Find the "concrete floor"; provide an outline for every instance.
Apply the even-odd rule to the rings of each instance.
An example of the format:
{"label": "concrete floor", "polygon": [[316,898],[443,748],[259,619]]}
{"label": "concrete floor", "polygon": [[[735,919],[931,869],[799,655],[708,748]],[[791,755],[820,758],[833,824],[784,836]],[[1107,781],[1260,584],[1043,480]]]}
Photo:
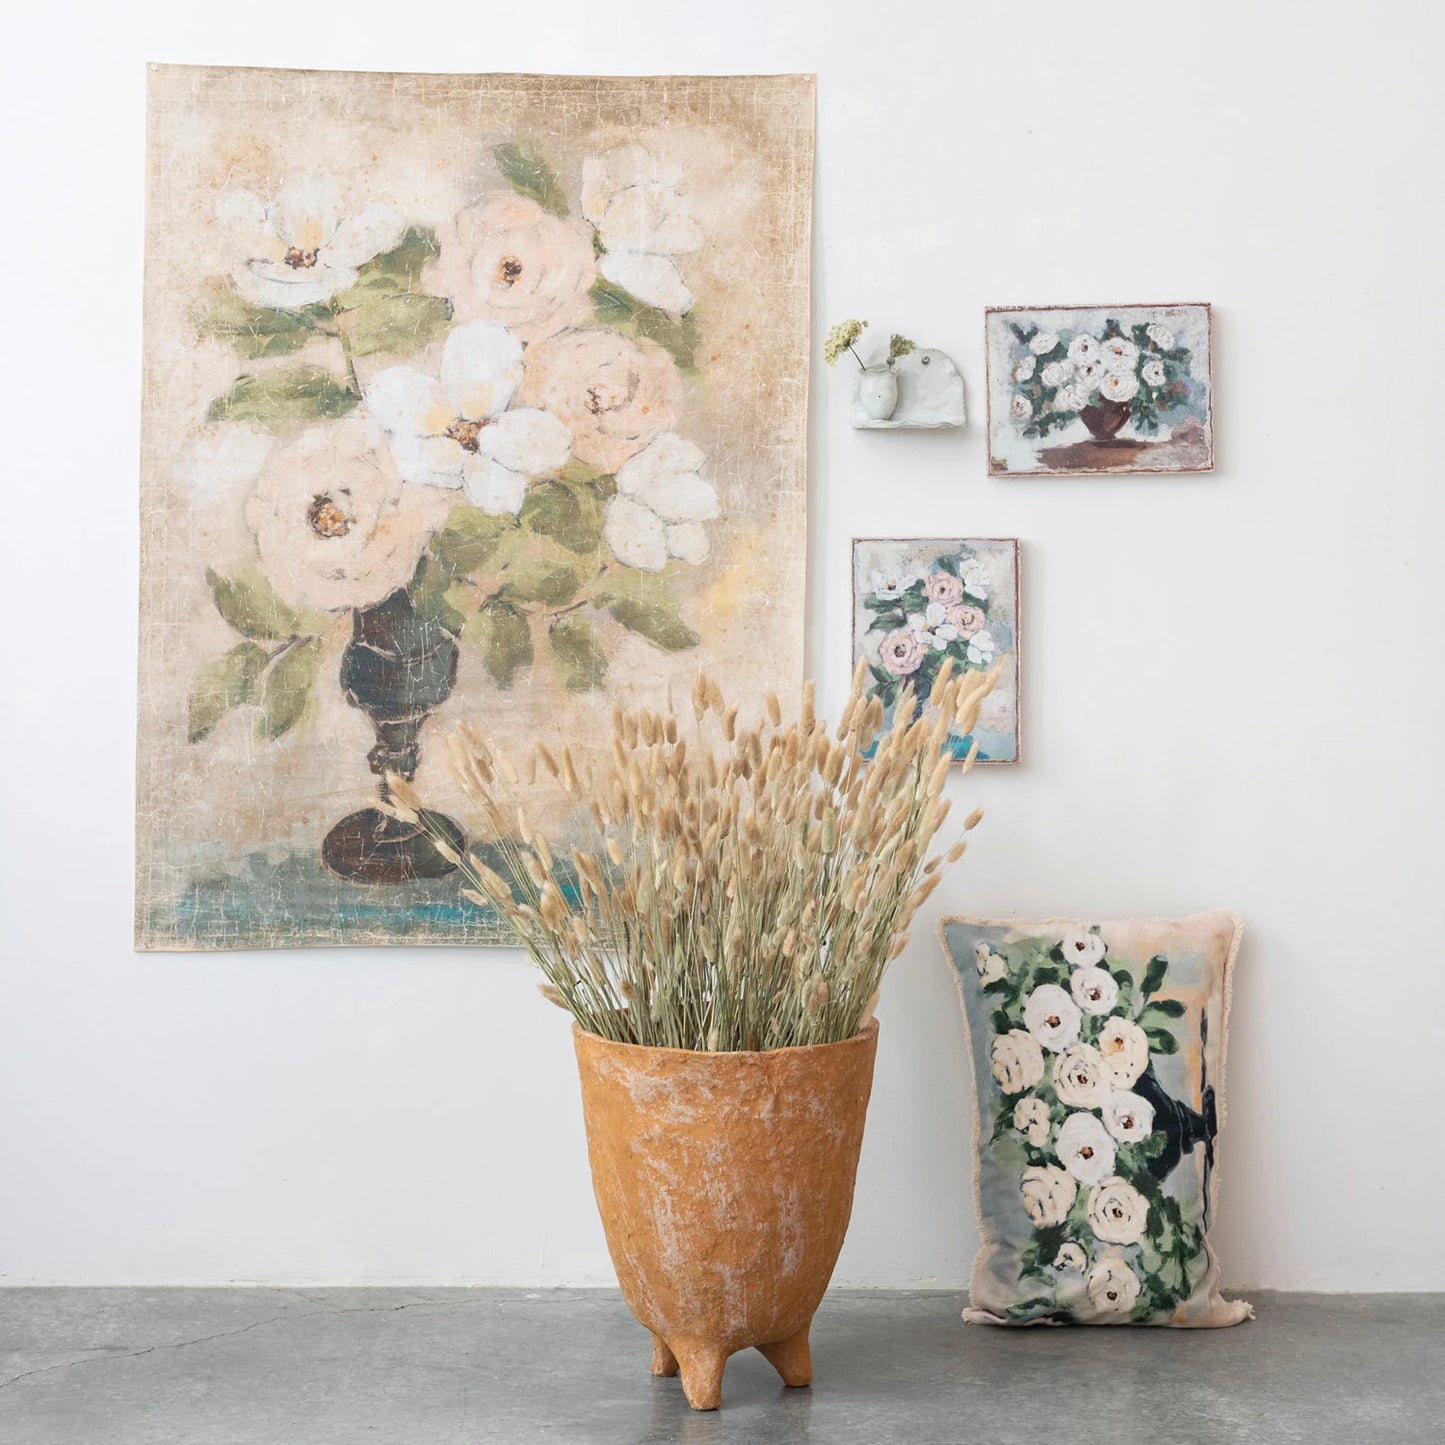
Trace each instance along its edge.
{"label": "concrete floor", "polygon": [[687,1409],[678,1381],[649,1376],[650,1340],[613,1291],[254,1289],[0,1290],[0,1439],[7,1445],[277,1445],[329,1445],[372,1440],[393,1445],[710,1441],[944,1445],[1066,1441],[1068,1445],[1198,1442],[1440,1442],[1445,1439],[1445,1295],[1338,1296],[1257,1294],[1258,1321],[1222,1332],[1092,1329],[1006,1331],[960,1323],[960,1292],[835,1292],[821,1308],[813,1330],[814,1386],[788,1391],[755,1351],[735,1356],[727,1368],[722,1411],[702,1416]]}

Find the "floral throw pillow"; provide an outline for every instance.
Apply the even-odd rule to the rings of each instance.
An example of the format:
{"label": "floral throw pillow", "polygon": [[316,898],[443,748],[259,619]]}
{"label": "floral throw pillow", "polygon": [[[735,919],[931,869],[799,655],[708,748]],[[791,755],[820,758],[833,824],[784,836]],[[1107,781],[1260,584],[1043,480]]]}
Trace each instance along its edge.
{"label": "floral throw pillow", "polygon": [[1213,1200],[1216,1137],[1223,1113],[1223,1075],[1230,978],[1241,932],[1238,916],[1220,910],[1179,920],[998,922],[952,917],[940,922],[940,938],[959,979],[977,1089],[976,1189],[983,1243],[973,1271],[967,1320],[986,1324],[1125,1323],[1195,1327],[1232,1325],[1253,1315],[1250,1305],[1221,1298],[1218,1263],[1208,1238]]}

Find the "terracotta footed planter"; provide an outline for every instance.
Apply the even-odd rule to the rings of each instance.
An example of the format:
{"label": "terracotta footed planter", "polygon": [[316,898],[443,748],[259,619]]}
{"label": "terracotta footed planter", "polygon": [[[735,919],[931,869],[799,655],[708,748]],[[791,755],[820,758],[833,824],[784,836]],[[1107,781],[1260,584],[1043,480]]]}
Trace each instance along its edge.
{"label": "terracotta footed planter", "polygon": [[682,1376],[683,1389],[694,1409],[714,1409],[720,1404],[722,1371],[730,1354],[751,1346],[759,1348],[789,1386],[808,1385],[812,1378],[808,1331],[833,1271],[848,1224],[876,1052],[877,1022],[872,1020],[861,1033],[841,1043],[759,1052],[706,1053],[618,1044],[574,1028],[592,1175],[608,1246],[627,1305],[653,1336],[653,1373]]}

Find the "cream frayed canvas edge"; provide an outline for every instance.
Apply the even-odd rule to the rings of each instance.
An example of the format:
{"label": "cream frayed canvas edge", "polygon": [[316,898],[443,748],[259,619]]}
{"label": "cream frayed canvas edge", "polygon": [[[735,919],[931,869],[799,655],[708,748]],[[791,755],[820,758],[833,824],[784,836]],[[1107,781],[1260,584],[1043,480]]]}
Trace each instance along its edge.
{"label": "cream frayed canvas edge", "polygon": [[[1221,1034],[1219,1045],[1219,1083],[1216,1090],[1217,1133],[1222,1135],[1227,1118],[1227,1080],[1226,1061],[1234,969],[1243,934],[1243,918],[1232,909],[1217,909],[1176,917],[1155,917],[1088,921],[1077,917],[989,919],[950,913],[939,918],[935,929],[945,964],[952,974],[959,999],[970,1075],[973,1081],[972,1189],[981,1242],[969,1277],[970,1306],[961,1311],[964,1322],[1018,1328],[1018,1322],[1006,1321],[989,1311],[972,1307],[972,1300],[978,1297],[978,1279],[986,1256],[997,1244],[987,1224],[981,1198],[981,1115],[976,1064],[962,973],[951,953],[945,931],[948,926],[958,924],[982,928],[1051,928],[1082,924],[1101,927],[1120,922],[1179,925],[1214,917],[1227,917],[1232,926],[1230,943],[1223,966]],[[1167,1320],[1144,1326],[1187,1329],[1228,1327],[1257,1317],[1250,1302],[1224,1299],[1217,1281],[1220,1268],[1218,1252],[1206,1232],[1203,1240],[1215,1280],[1209,1292],[1233,1317],[1199,1324]],[[1217,1156],[1209,1184],[1208,1204],[1211,1215],[1216,1211],[1220,1169]],[[1062,1321],[1035,1319],[1021,1324],[1062,1326]]]}

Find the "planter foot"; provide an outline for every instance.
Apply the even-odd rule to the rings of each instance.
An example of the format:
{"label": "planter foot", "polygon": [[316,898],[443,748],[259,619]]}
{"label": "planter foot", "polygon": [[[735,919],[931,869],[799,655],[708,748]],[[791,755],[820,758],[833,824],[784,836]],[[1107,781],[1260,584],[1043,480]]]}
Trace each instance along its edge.
{"label": "planter foot", "polygon": [[665,1341],[655,1332],[652,1336],[653,1344],[653,1352],[651,1372],[654,1376],[672,1377],[679,1373],[679,1362]]}
{"label": "planter foot", "polygon": [[798,1387],[810,1385],[813,1377],[809,1339],[810,1323],[789,1338],[780,1341],[757,1345],[758,1349],[775,1369],[787,1386]]}
{"label": "planter foot", "polygon": [[728,1352],[719,1346],[705,1343],[679,1343],[671,1345],[671,1352],[680,1367],[683,1389],[690,1406],[697,1411],[717,1410],[721,1400],[721,1383]]}

